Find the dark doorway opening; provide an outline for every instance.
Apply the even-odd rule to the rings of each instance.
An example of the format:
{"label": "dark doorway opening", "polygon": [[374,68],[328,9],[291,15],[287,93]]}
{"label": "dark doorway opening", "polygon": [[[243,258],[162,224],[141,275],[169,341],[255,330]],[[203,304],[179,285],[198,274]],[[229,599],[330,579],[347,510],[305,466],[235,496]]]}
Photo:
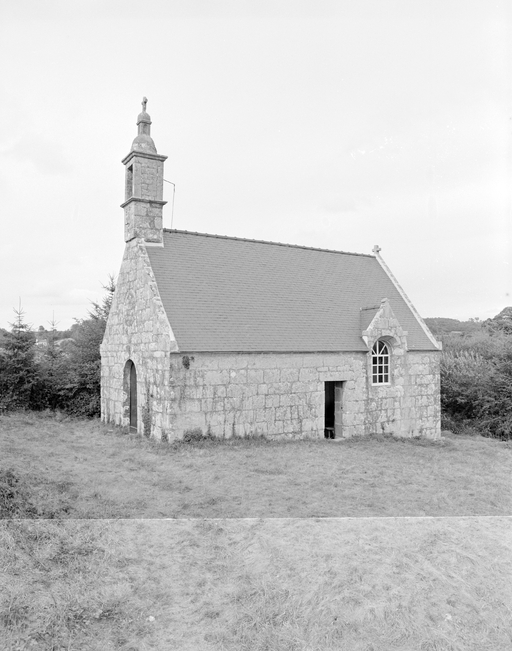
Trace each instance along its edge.
{"label": "dark doorway opening", "polygon": [[328,439],[333,439],[341,437],[342,431],[342,405],[343,381],[325,381],[325,388],[324,424],[324,437]]}
{"label": "dark doorway opening", "polygon": [[328,439],[334,439],[335,437],[335,382],[329,381],[325,383],[325,404],[324,427],[324,437]]}
{"label": "dark doorway opening", "polygon": [[130,429],[137,431],[137,377],[135,365],[130,360],[129,379],[129,415]]}

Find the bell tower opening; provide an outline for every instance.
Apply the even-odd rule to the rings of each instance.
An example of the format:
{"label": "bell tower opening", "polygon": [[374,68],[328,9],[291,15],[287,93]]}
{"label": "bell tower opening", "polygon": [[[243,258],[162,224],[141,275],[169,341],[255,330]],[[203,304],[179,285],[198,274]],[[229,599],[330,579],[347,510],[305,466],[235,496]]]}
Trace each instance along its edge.
{"label": "bell tower opening", "polygon": [[126,176],[125,197],[126,201],[133,196],[133,165],[131,165],[126,167]]}

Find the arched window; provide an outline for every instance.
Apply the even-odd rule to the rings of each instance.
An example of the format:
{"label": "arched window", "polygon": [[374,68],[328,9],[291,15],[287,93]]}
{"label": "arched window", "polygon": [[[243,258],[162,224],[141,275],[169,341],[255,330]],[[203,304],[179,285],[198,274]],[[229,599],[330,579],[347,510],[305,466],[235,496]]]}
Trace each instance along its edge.
{"label": "arched window", "polygon": [[388,344],[381,340],[378,340],[374,345],[372,349],[372,384],[384,384],[389,383],[389,376],[390,354]]}

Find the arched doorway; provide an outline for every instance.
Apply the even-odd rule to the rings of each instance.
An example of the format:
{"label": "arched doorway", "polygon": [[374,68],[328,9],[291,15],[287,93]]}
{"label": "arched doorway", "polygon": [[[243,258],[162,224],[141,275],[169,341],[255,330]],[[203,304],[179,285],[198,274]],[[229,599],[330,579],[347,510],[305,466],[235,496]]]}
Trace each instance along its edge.
{"label": "arched doorway", "polygon": [[125,379],[125,387],[127,399],[126,403],[128,410],[129,425],[131,430],[137,431],[137,375],[135,365],[131,360],[127,360],[125,367],[125,371],[124,375]]}

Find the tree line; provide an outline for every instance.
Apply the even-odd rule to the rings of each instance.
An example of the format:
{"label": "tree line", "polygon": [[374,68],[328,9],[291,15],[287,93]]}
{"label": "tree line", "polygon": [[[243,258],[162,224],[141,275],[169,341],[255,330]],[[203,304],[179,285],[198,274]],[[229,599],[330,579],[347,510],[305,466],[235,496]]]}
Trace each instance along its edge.
{"label": "tree line", "polygon": [[100,347],[115,290],[115,279],[111,276],[104,288],[106,293],[101,301],[93,304],[86,319],[77,319],[65,338],[57,331],[55,322],[50,323],[52,329],[40,333],[39,345],[35,334],[27,323],[22,309],[15,310],[15,319],[9,331],[3,331],[0,343],[0,411],[27,409],[36,410],[61,410],[73,416],[100,416],[100,388],[101,370]]}

